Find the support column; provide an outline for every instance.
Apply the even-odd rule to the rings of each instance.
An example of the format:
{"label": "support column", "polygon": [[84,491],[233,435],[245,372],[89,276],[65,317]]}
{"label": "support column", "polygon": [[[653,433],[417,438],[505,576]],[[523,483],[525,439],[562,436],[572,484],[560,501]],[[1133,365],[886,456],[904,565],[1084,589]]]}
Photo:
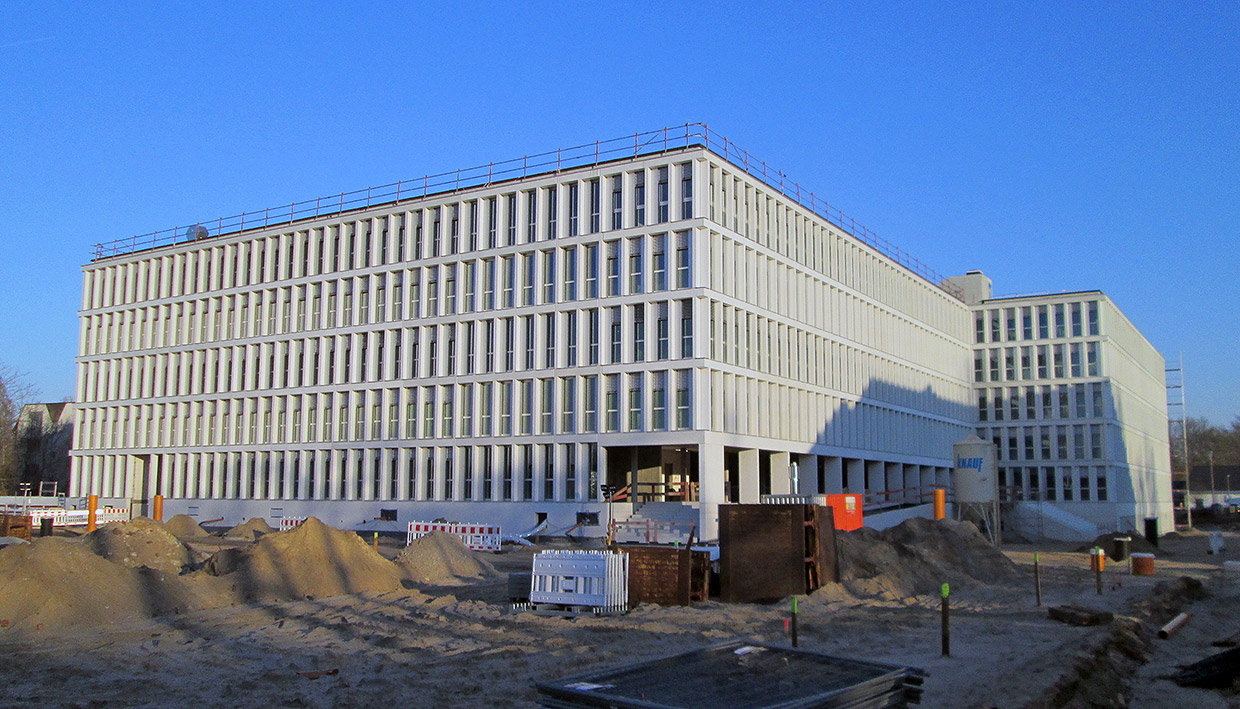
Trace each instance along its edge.
{"label": "support column", "polygon": [[703,540],[717,539],[718,535],[718,516],[719,506],[725,502],[724,473],[724,449],[721,444],[705,443],[698,446],[699,493],[700,501],[699,508],[698,537]]}
{"label": "support column", "polygon": [[[885,463],[885,473],[886,491],[902,490],[904,483],[903,465],[898,463]],[[888,495],[885,500],[889,503],[902,503],[905,501],[904,492],[899,492],[892,495]]]}
{"label": "support column", "polygon": [[759,502],[760,496],[759,473],[759,451],[755,449],[743,449],[738,452],[739,481],[740,503],[745,504],[755,504]]}
{"label": "support column", "polygon": [[819,456],[814,454],[797,454],[795,458],[798,469],[798,487],[791,492],[795,494],[814,495],[822,493],[819,484]]}
{"label": "support column", "polygon": [[771,493],[777,495],[787,495],[792,493],[790,474],[791,455],[786,452],[774,452],[771,456]]}
{"label": "support column", "polygon": [[840,494],[844,492],[843,475],[843,462],[842,458],[836,457],[827,457],[822,461],[823,469],[823,486],[820,492],[826,494]]}
{"label": "support column", "polygon": [[886,502],[886,496],[877,496],[876,494],[886,489],[885,474],[885,468],[883,463],[879,461],[865,461],[866,472],[865,477],[865,490],[872,505],[880,505]]}
{"label": "support column", "polygon": [[845,492],[852,493],[863,494],[867,488],[866,471],[865,461],[858,459],[849,459],[846,464],[848,475],[848,484],[844,488]]}

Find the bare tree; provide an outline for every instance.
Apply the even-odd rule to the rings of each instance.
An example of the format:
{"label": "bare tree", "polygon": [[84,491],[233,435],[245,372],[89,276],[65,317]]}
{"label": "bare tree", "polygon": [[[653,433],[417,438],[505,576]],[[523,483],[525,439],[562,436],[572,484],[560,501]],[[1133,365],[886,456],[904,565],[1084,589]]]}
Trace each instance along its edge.
{"label": "bare tree", "polygon": [[25,374],[17,371],[6,365],[0,365],[0,494],[13,494],[16,490],[16,486],[21,460],[21,444],[18,439],[17,422],[22,406],[32,398],[36,391],[28,381]]}

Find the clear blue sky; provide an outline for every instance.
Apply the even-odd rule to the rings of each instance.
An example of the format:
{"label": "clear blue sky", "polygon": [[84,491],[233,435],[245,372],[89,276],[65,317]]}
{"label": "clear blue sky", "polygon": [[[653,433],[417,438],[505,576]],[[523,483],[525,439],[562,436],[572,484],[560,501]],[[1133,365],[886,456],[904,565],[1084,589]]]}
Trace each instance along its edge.
{"label": "clear blue sky", "polygon": [[82,266],[96,242],[664,126],[702,120],[946,275],[980,267],[994,279],[997,294],[1101,288],[1171,360],[1184,353],[1190,414],[1229,424],[1240,408],[1240,3],[1143,3],[781,3],[526,3],[513,10],[460,2],[423,10],[408,2],[355,10],[350,3],[231,4],[10,2],[0,5],[0,361],[26,373],[47,400],[73,395]]}

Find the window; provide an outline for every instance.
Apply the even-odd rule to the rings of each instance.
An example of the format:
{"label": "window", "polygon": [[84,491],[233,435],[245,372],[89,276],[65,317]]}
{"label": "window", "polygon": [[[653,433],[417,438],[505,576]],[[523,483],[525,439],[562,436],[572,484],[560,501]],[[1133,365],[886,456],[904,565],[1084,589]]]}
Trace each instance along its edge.
{"label": "window", "polygon": [[669,358],[669,338],[668,305],[665,303],[660,303],[657,307],[656,332],[656,358],[659,360],[665,360]]}
{"label": "window", "polygon": [[597,432],[598,398],[598,377],[594,375],[584,377],[584,390],[583,394],[584,400],[583,432],[588,433]]}
{"label": "window", "polygon": [[497,212],[498,206],[498,202],[497,197],[493,196],[488,198],[487,202],[488,230],[487,248],[495,248],[498,246],[498,216]]}
{"label": "window", "polygon": [[576,181],[569,184],[569,203],[568,207],[569,217],[569,236],[577,236],[579,232],[579,185]]}
{"label": "window", "polygon": [[639,294],[644,292],[643,271],[642,273],[643,260],[642,239],[639,237],[628,240],[629,262],[629,273],[630,277],[629,294]]}
{"label": "window", "polygon": [[1006,338],[1009,342],[1015,340],[1017,335],[1016,308],[1008,308],[1005,310],[1006,330]]}
{"label": "window", "polygon": [[692,163],[685,163],[680,166],[681,174],[681,219],[688,219],[693,217]]}
{"label": "window", "polygon": [[616,175],[610,178],[612,187],[612,218],[611,229],[623,229],[622,211],[623,207],[623,175]]}
{"label": "window", "polygon": [[600,180],[597,178],[589,182],[590,190],[590,229],[591,233],[598,233],[601,229],[600,221],[601,201],[601,191]]}
{"label": "window", "polygon": [[676,405],[677,409],[677,429],[688,429],[692,426],[691,415],[691,401],[690,386],[692,371],[680,371],[676,373],[677,381]]}
{"label": "window", "polygon": [[1031,340],[1033,337],[1033,330],[1032,309],[1027,306],[1021,309],[1022,333],[1022,339],[1027,340]]}
{"label": "window", "polygon": [[1038,337],[1041,339],[1045,339],[1049,338],[1049,334],[1048,313],[1047,306],[1038,306],[1037,310],[1038,314]]}
{"label": "window", "polygon": [[629,384],[629,398],[628,402],[629,416],[629,421],[628,430],[633,431],[643,431],[642,391],[642,373],[628,374]]}
{"label": "window", "polygon": [[564,314],[566,347],[565,346],[566,360],[564,366],[571,367],[577,366],[578,343],[577,326],[577,311],[571,311]]}
{"label": "window", "polygon": [[558,195],[559,189],[558,185],[553,185],[547,188],[547,203],[548,205],[546,227],[546,239],[552,240],[557,238],[558,212]]}
{"label": "window", "polygon": [[1101,425],[1091,423],[1090,427],[1091,453],[1091,457],[1096,460],[1102,460],[1104,457],[1103,453],[1104,449],[1102,429]]}
{"label": "window", "polygon": [[517,239],[517,196],[514,192],[505,196],[506,206],[507,221],[506,228],[506,243],[503,245],[512,245],[516,243]]}
{"label": "window", "polygon": [[676,259],[677,287],[682,288],[687,288],[691,287],[689,232],[679,232],[676,237],[677,244],[676,249]]}
{"label": "window", "polygon": [[619,431],[619,375],[613,374],[606,377],[606,429],[610,432]]}
{"label": "window", "polygon": [[563,267],[564,267],[563,284],[563,296],[566,301],[572,301],[577,299],[577,254],[576,247],[569,247],[564,250]]}
{"label": "window", "polygon": [[555,313],[547,313],[542,316],[544,321],[544,367],[549,368],[554,368],[557,366],[556,357],[556,332]]}
{"label": "window", "polygon": [[480,412],[480,435],[484,436],[488,436],[492,435],[493,429],[493,382],[485,382],[479,384]]}
{"label": "window", "polygon": [[555,433],[553,423],[554,385],[554,379],[549,378],[541,380],[540,385],[541,390],[540,395],[540,401],[541,409],[539,429],[541,433],[548,434]]}
{"label": "window", "polygon": [[575,378],[570,377],[561,379],[561,394],[562,398],[561,411],[561,433],[569,434],[576,433],[576,395]]}
{"label": "window", "polygon": [[651,422],[653,430],[667,430],[667,422],[666,378],[664,372],[657,372],[652,374],[652,399]]}
{"label": "window", "polygon": [[1086,357],[1087,371],[1089,376],[1099,376],[1100,372],[1098,357],[1098,342],[1088,342],[1086,345]]}
{"label": "window", "polygon": [[543,252],[543,274],[542,303],[547,304],[556,302],[555,286],[556,276],[556,250],[553,249]]}
{"label": "window", "polygon": [[644,314],[644,304],[632,305],[633,329],[633,362],[641,362],[645,360],[645,337]]}
{"label": "window", "polygon": [[666,235],[658,235],[653,238],[652,266],[653,288],[656,291],[662,291],[667,290],[667,270]]}
{"label": "window", "polygon": [[657,215],[659,224],[669,221],[669,168],[665,166],[658,169],[657,196]]}
{"label": "window", "polygon": [[598,287],[599,269],[598,256],[599,248],[597,244],[590,244],[585,246],[586,273],[585,293],[585,297],[589,299],[597,298],[599,294]]}
{"label": "window", "polygon": [[611,338],[610,342],[611,348],[611,356],[610,363],[614,364],[622,362],[622,356],[621,352],[622,342],[622,325],[621,308],[611,308]]}
{"label": "window", "polygon": [[522,304],[528,306],[534,304],[534,289],[536,276],[535,259],[535,253],[526,253],[522,255],[522,268],[524,276]]}
{"label": "window", "polygon": [[692,301],[688,300],[680,300],[681,326],[681,358],[689,358],[693,357],[693,324]]}
{"label": "window", "polygon": [[1061,338],[1066,336],[1066,332],[1065,309],[1064,304],[1060,303],[1054,305],[1055,333],[1055,338]]}
{"label": "window", "polygon": [[1091,337],[1099,335],[1099,325],[1098,302],[1092,301],[1087,304],[1087,311],[1088,333]]}
{"label": "window", "polygon": [[534,318],[533,314],[522,317],[524,325],[525,355],[524,369],[531,370],[535,368]]}
{"label": "window", "polygon": [[1070,373],[1072,377],[1082,377],[1081,347],[1081,343],[1072,343],[1069,345],[1070,351]]}
{"label": "window", "polygon": [[633,206],[634,226],[643,226],[645,223],[645,173],[644,169],[639,169],[634,174],[634,197]]}
{"label": "window", "polygon": [[986,322],[984,313],[979,311],[980,312],[975,313],[975,343],[985,343]]}
{"label": "window", "polygon": [[503,286],[503,306],[509,308],[515,307],[516,261],[514,256],[510,255],[502,257],[504,281]]}
{"label": "window", "polygon": [[606,273],[607,283],[607,296],[613,296],[619,295],[620,270],[619,257],[619,241],[613,241],[606,244],[607,252],[607,269]]}
{"label": "window", "polygon": [[1082,320],[1081,303],[1072,303],[1070,306],[1071,328],[1071,335],[1074,337],[1079,337],[1083,335],[1082,324]]}
{"label": "window", "polygon": [[519,404],[520,418],[520,433],[524,435],[530,434],[532,430],[532,420],[534,408],[534,380],[524,380],[519,383],[521,400]]}
{"label": "window", "polygon": [[526,192],[527,200],[526,211],[527,209],[527,215],[526,243],[530,243],[536,241],[536,231],[538,196],[538,189],[533,189]]}
{"label": "window", "polygon": [[588,364],[593,365],[597,365],[599,361],[600,323],[600,309],[593,308],[588,311],[589,324]]}

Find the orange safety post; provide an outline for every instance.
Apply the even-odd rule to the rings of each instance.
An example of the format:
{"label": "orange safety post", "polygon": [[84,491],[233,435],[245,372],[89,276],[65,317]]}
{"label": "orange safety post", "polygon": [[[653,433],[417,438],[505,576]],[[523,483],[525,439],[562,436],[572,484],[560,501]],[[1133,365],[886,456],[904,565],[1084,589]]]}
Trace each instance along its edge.
{"label": "orange safety post", "polygon": [[163,496],[158,494],[153,496],[152,515],[152,519],[155,521],[162,522],[163,510]]}
{"label": "orange safety post", "polygon": [[943,488],[936,488],[933,490],[934,520],[941,520],[945,518],[946,514],[946,490]]}
{"label": "orange safety post", "polygon": [[87,532],[95,531],[97,527],[97,515],[98,495],[92,494],[88,496],[88,515]]}

